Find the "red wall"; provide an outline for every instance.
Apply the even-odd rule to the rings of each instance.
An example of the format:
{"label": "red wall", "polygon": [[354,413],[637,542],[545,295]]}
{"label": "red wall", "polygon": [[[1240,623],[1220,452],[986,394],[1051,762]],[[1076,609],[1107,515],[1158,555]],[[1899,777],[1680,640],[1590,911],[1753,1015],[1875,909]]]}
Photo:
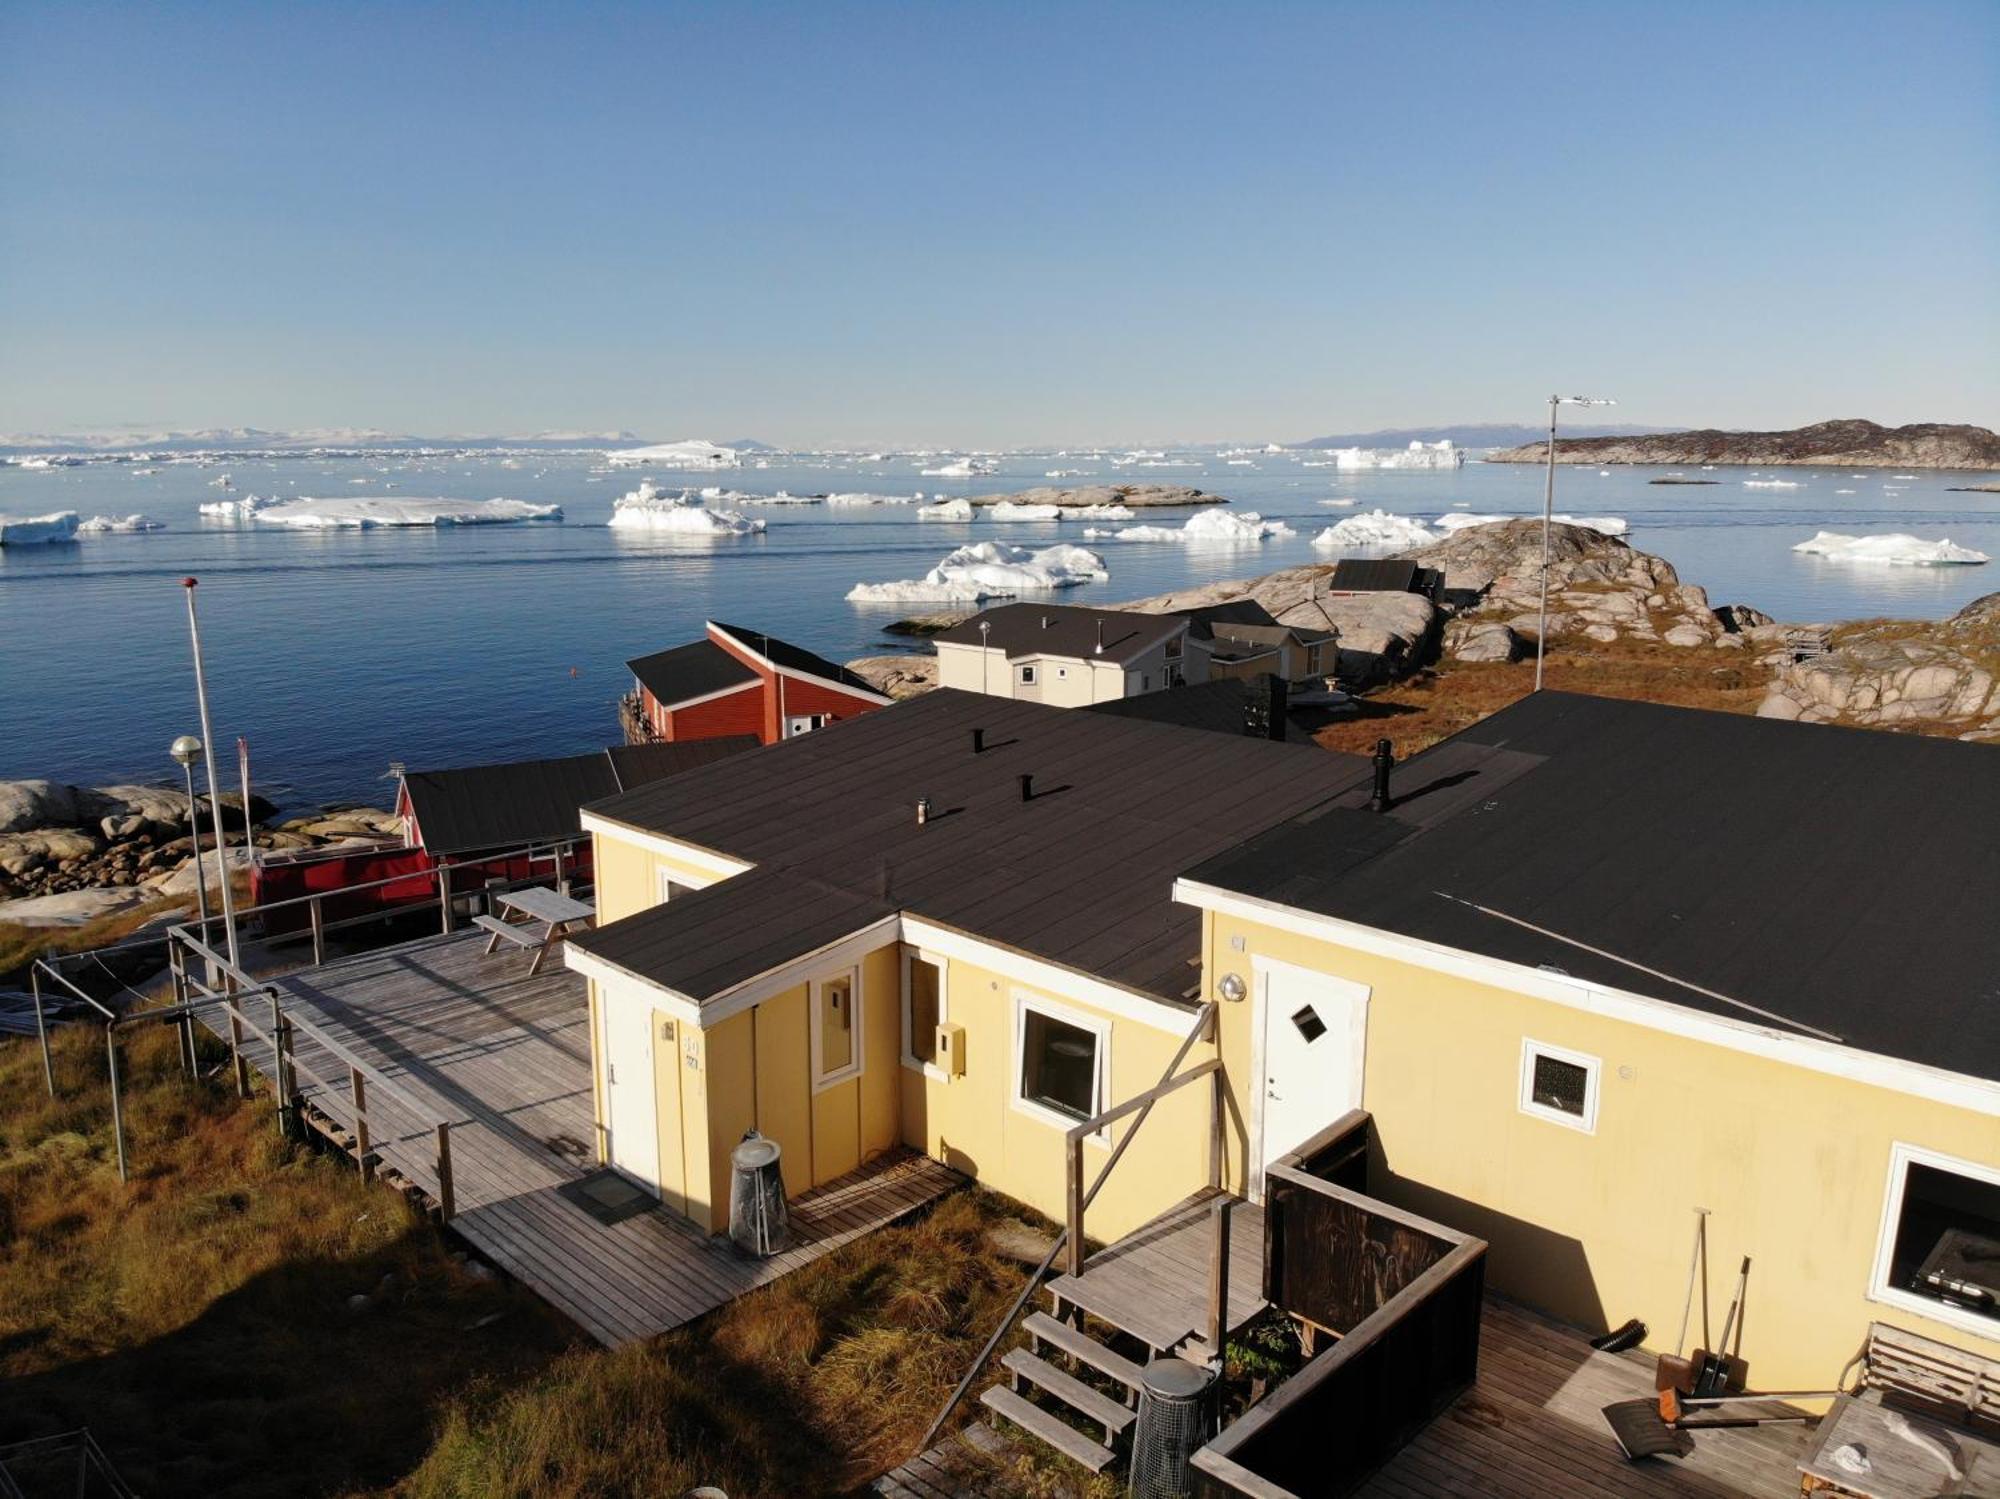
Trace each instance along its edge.
{"label": "red wall", "polygon": [[762,683],[747,685],[740,690],[685,708],[655,714],[656,725],[662,728],[664,738],[670,742],[762,733],[765,719]]}
{"label": "red wall", "polygon": [[759,682],[687,708],[665,710],[649,691],[642,690],[643,712],[656,733],[667,742],[756,734],[765,745],[782,739],[784,718],[822,713],[839,722],[885,705],[834,685],[778,674],[759,660],[743,653],[727,638],[713,633],[709,638],[758,674]]}

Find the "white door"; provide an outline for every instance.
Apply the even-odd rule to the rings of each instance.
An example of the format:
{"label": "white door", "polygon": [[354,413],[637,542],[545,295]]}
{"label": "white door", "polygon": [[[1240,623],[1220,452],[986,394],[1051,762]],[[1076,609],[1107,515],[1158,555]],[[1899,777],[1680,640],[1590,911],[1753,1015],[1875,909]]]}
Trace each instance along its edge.
{"label": "white door", "polygon": [[653,1011],[644,1001],[626,996],[614,996],[601,986],[599,1000],[601,1023],[601,1054],[605,1060],[606,1121],[609,1164],[656,1194],[659,1190],[659,1150],[653,1046]]}
{"label": "white door", "polygon": [[1296,967],[1274,963],[1258,965],[1258,998],[1262,1013],[1262,1073],[1258,1193],[1261,1197],[1262,1167],[1286,1154],[1362,1102],[1368,987]]}

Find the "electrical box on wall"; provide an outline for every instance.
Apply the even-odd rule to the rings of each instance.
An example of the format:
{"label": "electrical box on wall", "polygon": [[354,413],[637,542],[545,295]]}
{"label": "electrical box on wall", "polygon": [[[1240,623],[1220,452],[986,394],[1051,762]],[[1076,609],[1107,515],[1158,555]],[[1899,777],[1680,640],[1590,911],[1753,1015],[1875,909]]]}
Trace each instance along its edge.
{"label": "electrical box on wall", "polygon": [[965,1031],[962,1025],[945,1022],[937,1025],[935,1035],[935,1051],[936,1065],[948,1076],[963,1076],[965,1072]]}

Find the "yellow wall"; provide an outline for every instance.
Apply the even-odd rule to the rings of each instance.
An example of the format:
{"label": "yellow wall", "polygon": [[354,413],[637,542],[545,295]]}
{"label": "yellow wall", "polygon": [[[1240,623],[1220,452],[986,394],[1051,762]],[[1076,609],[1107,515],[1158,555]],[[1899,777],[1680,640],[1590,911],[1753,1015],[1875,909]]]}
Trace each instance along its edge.
{"label": "yellow wall", "polygon": [[[2000,1358],[2000,1343],[1867,1299],[1893,1142],[1914,1144],[1987,1165],[2000,1165],[2000,1121],[1888,1088],[1852,1081],[1247,922],[1208,914],[1205,970],[1212,986],[1226,970],[1251,978],[1251,958],[1265,956],[1370,986],[1364,1107],[1373,1115],[1378,1141],[1371,1191],[1490,1242],[1489,1285],[1593,1331],[1637,1315],[1651,1328],[1650,1346],[1671,1348],[1681,1316],[1697,1204],[1708,1208],[1713,1317],[1717,1336],[1742,1255],[1753,1257],[1743,1343],[1753,1387],[1820,1388],[1834,1380],[1875,1319]],[[1525,1114],[1517,1107],[1523,1037],[1601,1058],[1599,1111],[1593,1135]],[[1252,1001],[1223,1006],[1225,1065],[1238,1090],[1250,1077]]]}

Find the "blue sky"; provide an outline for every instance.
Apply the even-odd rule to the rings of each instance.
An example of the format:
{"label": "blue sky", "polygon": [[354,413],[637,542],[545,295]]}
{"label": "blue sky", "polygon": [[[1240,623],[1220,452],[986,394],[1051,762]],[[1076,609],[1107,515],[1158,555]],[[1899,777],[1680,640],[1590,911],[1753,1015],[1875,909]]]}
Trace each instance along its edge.
{"label": "blue sky", "polygon": [[1533,419],[1550,388],[1614,394],[1629,422],[1780,426],[1833,416],[2000,421],[2000,3],[1109,5],[46,5],[0,1],[0,431],[118,425],[376,426],[423,433],[628,428],[651,436],[960,444],[1277,437],[1440,421]]}

